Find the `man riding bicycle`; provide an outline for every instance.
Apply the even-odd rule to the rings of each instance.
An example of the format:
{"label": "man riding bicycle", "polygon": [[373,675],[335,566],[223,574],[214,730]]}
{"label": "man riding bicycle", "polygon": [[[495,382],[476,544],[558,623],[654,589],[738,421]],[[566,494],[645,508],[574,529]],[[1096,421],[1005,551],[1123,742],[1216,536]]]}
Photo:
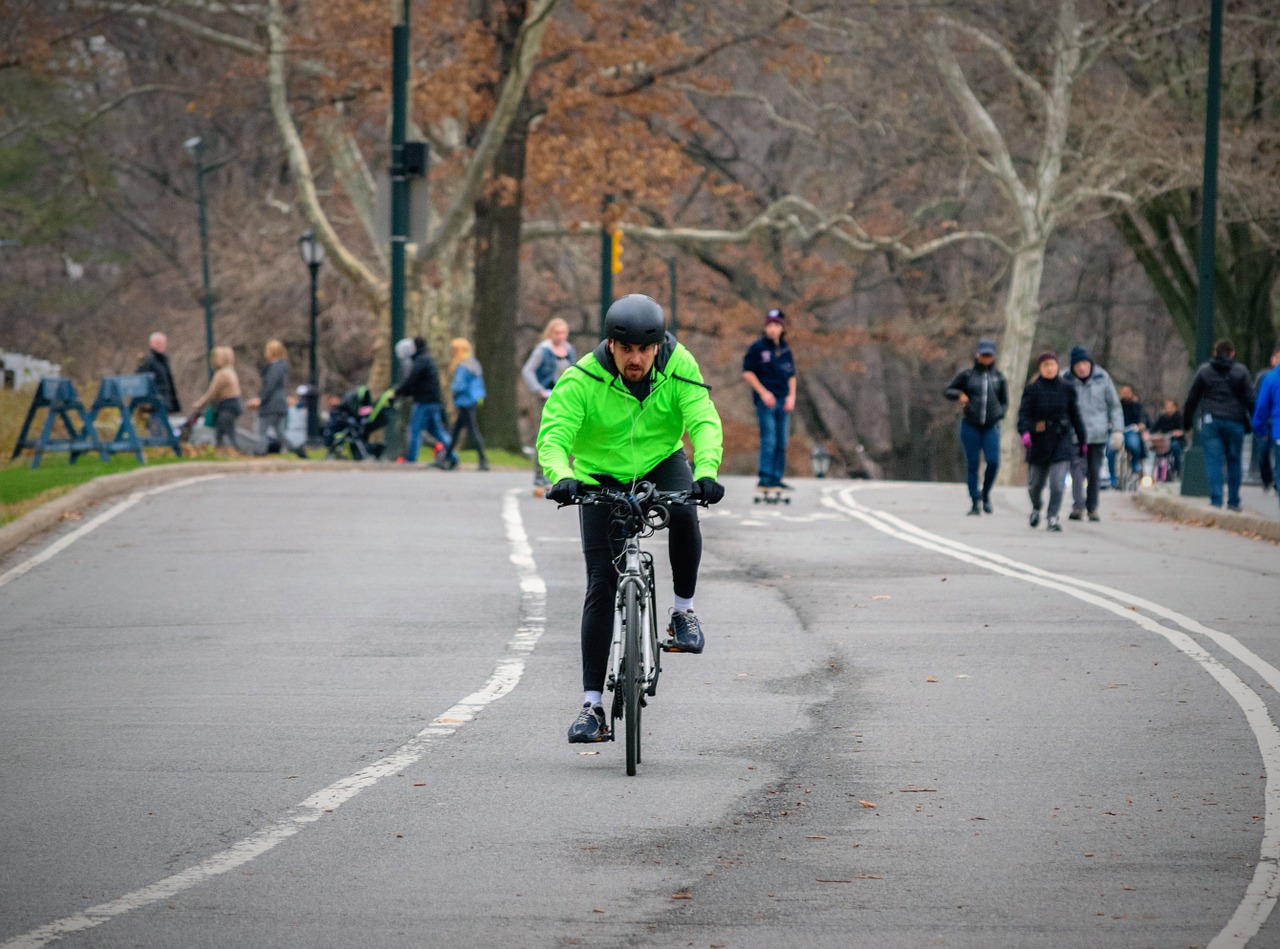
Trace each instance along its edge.
{"label": "man riding bicycle", "polygon": [[[722,425],[694,356],[666,330],[663,310],[651,297],[633,293],[614,302],[605,315],[605,340],[562,374],[545,405],[537,441],[538,459],[553,484],[545,496],[561,504],[573,503],[588,485],[610,484],[627,488],[646,480],[662,491],[689,491],[690,503],[672,506],[667,534],[674,592],[666,651],[701,653],[705,638],[692,606],[703,545],[695,503],[715,504],[725,493],[715,477],[722,457]],[[584,703],[567,735],[570,743],[603,741],[608,737],[602,698],[612,635],[617,576],[614,560],[620,555],[623,540],[611,532],[611,516],[607,506],[581,506],[580,525],[587,580],[581,626]],[[682,448],[686,431],[694,448],[693,470]]]}

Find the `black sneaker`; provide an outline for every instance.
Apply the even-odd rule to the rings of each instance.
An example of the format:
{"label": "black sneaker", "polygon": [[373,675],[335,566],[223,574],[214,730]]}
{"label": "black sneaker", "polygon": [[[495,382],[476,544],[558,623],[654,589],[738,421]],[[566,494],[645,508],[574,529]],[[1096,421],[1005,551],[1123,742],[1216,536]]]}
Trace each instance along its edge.
{"label": "black sneaker", "polygon": [[985,514],[993,514],[993,507],[989,499],[984,497],[982,501],[982,508]]}
{"label": "black sneaker", "polygon": [[605,713],[601,706],[593,706],[585,702],[568,731],[568,743],[592,743],[608,740],[609,730],[605,720]]}
{"label": "black sneaker", "polygon": [[1068,519],[1074,521],[1081,521],[1083,518],[1083,512],[1078,510],[1074,510],[1068,515]]}
{"label": "black sneaker", "polygon": [[977,500],[972,501],[970,510],[967,512],[967,516],[981,516],[981,511],[980,502]]}
{"label": "black sneaker", "polygon": [[773,486],[784,490],[791,490],[793,487],[784,481],[780,480]]}
{"label": "black sneaker", "polygon": [[1062,528],[1057,518],[1049,518],[1047,525],[1047,530],[1050,532],[1061,532]]}
{"label": "black sneaker", "polygon": [[1226,510],[1239,513],[1242,512],[1242,507],[1238,504],[1234,505],[1228,504]]}
{"label": "black sneaker", "polygon": [[1089,512],[1087,516],[1089,522],[1100,522],[1101,519],[1099,514],[1096,512]]}
{"label": "black sneaker", "polygon": [[1031,528],[1037,528],[1040,522],[1040,510],[1033,510],[1030,516],[1029,523]]}
{"label": "black sneaker", "polygon": [[668,629],[671,639],[661,645],[664,651],[673,652],[702,653],[704,646],[704,638],[699,621],[693,610],[681,611],[672,609]]}

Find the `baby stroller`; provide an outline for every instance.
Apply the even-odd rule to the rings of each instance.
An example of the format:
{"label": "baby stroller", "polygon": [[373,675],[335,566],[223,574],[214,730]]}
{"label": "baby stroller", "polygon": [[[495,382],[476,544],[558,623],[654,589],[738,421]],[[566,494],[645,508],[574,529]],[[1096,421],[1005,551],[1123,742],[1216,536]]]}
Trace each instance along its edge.
{"label": "baby stroller", "polygon": [[339,403],[331,409],[323,433],[323,439],[330,458],[338,458],[349,453],[351,458],[358,461],[381,457],[385,447],[382,442],[370,442],[370,436],[388,424],[395,390],[388,389],[375,398],[367,386],[360,386],[347,392]]}

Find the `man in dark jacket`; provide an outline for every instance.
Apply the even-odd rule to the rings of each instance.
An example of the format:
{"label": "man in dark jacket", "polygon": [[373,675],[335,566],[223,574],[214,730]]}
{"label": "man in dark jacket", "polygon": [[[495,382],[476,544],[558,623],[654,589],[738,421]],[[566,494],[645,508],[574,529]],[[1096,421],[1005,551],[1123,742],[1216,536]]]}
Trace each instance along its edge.
{"label": "man in dark jacket", "polygon": [[172,438],[172,430],[166,414],[180,414],[181,409],[167,355],[167,336],[161,332],[153,332],[149,339],[149,352],[140,362],[137,372],[153,374],[161,402],[167,409],[167,413],[153,413],[148,421],[150,436],[157,438]]}
{"label": "man in dark jacket", "polygon": [[1042,494],[1047,482],[1050,491],[1047,513],[1047,530],[1055,532],[1061,531],[1058,515],[1065,488],[1065,478],[1074,457],[1087,449],[1085,429],[1078,407],[1076,387],[1060,378],[1058,364],[1054,353],[1045,352],[1038,359],[1038,376],[1024,390],[1018,414],[1018,431],[1027,450],[1028,474],[1028,490],[1032,505],[1029,524],[1033,529],[1039,525]]}
{"label": "man in dark jacket", "polygon": [[442,404],[438,370],[423,337],[414,337],[414,356],[408,374],[395,391],[396,398],[411,397],[413,404],[408,442],[403,456],[397,462],[416,463],[423,432],[428,432],[442,448],[438,454],[442,457],[447,457],[450,441],[444,429]]}
{"label": "man in dark jacket", "polygon": [[1184,430],[1192,430],[1199,409],[1202,413],[1201,436],[1206,464],[1211,506],[1221,507],[1223,502],[1223,468],[1225,462],[1228,510],[1240,511],[1240,489],[1242,478],[1242,451],[1244,435],[1249,431],[1254,402],[1254,391],[1248,369],[1234,361],[1235,350],[1232,341],[1224,339],[1215,344],[1213,358],[1198,369],[1188,393],[1183,412]]}
{"label": "man in dark jacket", "polygon": [[751,345],[745,353],[742,365],[744,379],[752,389],[759,429],[758,488],[789,488],[784,480],[790,417],[795,408],[797,383],[794,358],[785,336],[785,315],[781,309],[773,308],[766,315],[762,336]]}
{"label": "man in dark jacket", "polygon": [[[961,371],[945,389],[944,394],[948,399],[959,402],[962,407],[959,436],[966,455],[968,492],[971,500],[969,515],[994,512],[989,497],[999,468],[1000,423],[1008,408],[1008,392],[1005,378],[995,366],[996,347],[993,341],[984,338],[977,345],[974,365]],[[987,460],[981,491],[978,486],[978,472],[982,456]]]}

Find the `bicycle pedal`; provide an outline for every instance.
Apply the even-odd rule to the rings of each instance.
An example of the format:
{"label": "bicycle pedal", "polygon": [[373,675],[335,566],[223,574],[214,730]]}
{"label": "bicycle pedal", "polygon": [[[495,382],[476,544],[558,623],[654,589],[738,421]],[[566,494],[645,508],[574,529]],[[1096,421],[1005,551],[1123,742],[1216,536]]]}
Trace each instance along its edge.
{"label": "bicycle pedal", "polygon": [[664,652],[673,653],[680,653],[686,651],[678,645],[674,639],[670,639],[659,644],[659,648]]}

